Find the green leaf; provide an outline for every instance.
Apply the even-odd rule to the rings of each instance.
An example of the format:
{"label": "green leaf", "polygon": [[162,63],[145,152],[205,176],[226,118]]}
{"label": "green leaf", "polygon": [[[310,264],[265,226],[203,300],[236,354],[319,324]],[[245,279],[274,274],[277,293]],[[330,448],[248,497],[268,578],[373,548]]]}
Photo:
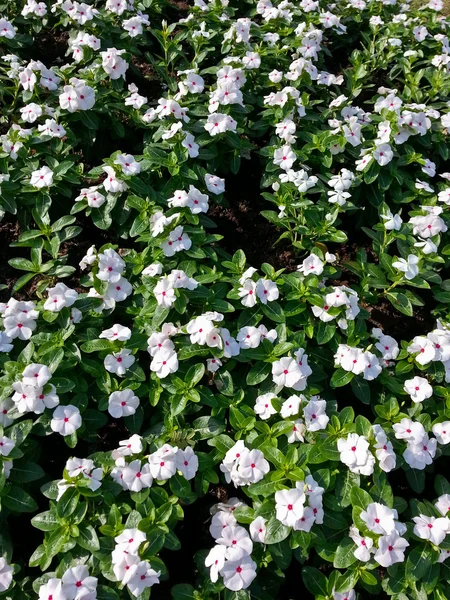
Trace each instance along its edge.
{"label": "green leaf", "polygon": [[177,584],[171,588],[171,593],[173,600],[196,600],[194,595],[195,589],[192,585],[186,584]]}
{"label": "green leaf", "polygon": [[371,504],[373,501],[372,497],[367,492],[360,488],[356,486],[354,486],[351,491],[350,494],[351,503],[353,507],[357,507],[365,510],[369,504]]}
{"label": "green leaf", "polygon": [[281,306],[278,302],[274,301],[273,302],[269,302],[265,305],[261,303],[261,310],[265,316],[275,322],[279,323],[283,323],[286,319]]}
{"label": "green leaf", "polygon": [[202,379],[205,372],[205,368],[204,364],[201,363],[191,366],[187,372],[185,379],[185,383],[191,388],[195,387],[196,384]]}
{"label": "green leaf", "polygon": [[74,487],[69,487],[64,493],[60,499],[57,504],[57,514],[59,518],[66,518],[72,514],[75,510],[78,503],[79,498],[79,494],[78,490]]}
{"label": "green leaf", "polygon": [[349,567],[352,564],[357,560],[353,553],[355,549],[355,543],[348,537],[343,539],[337,547],[333,563],[333,566],[340,569]]}
{"label": "green leaf", "polygon": [[51,531],[56,528],[60,526],[55,514],[49,511],[41,513],[32,518],[31,522],[33,526],[42,531]]}
{"label": "green leaf", "polygon": [[315,335],[316,340],[319,345],[327,344],[334,336],[336,331],[336,326],[328,323],[321,321],[318,326]]}
{"label": "green leaf", "polygon": [[422,471],[415,469],[410,469],[406,471],[406,476],[409,484],[414,491],[419,494],[423,492],[425,488],[425,475],[424,471]]}
{"label": "green leaf", "polygon": [[341,368],[339,368],[334,372],[329,384],[333,388],[341,387],[347,385],[353,379],[354,375],[352,372],[348,372]]}
{"label": "green leaf", "polygon": [[415,579],[422,579],[427,572],[438,559],[439,553],[433,550],[429,544],[423,544],[412,549],[408,556],[406,563],[406,575]]}
{"label": "green leaf", "polygon": [[387,292],[386,296],[394,307],[395,308],[402,313],[408,316],[413,316],[413,308],[411,302],[407,296],[403,293],[399,292]]}
{"label": "green leaf", "polygon": [[254,364],[248,373],[246,378],[246,382],[248,386],[258,385],[268,377],[271,371],[271,364],[259,361]]}
{"label": "green leaf", "polygon": [[81,524],[79,527],[79,535],[77,539],[77,543],[83,548],[92,552],[96,552],[100,549],[100,545],[99,540],[97,534],[95,530],[91,525],[87,524]]}
{"label": "green leaf", "polygon": [[14,461],[12,469],[9,480],[20,483],[26,483],[40,479],[44,477],[45,473],[43,469],[38,465],[30,461]]}
{"label": "green leaf", "polygon": [[302,570],[302,578],[305,586],[312,595],[317,596],[322,596],[327,597],[328,593],[328,580],[322,572],[317,569],[313,567],[305,566]]}
{"label": "green leaf", "polygon": [[269,520],[266,527],[265,543],[270,545],[271,544],[279,543],[280,542],[287,538],[291,530],[291,528],[284,525],[273,515]]}
{"label": "green leaf", "polygon": [[351,384],[352,390],[356,397],[365,404],[370,404],[371,395],[370,386],[368,381],[361,377],[356,377],[352,379]]}
{"label": "green leaf", "polygon": [[38,509],[38,505],[30,495],[24,490],[14,485],[11,485],[6,495],[2,497],[2,503],[14,512],[34,512]]}

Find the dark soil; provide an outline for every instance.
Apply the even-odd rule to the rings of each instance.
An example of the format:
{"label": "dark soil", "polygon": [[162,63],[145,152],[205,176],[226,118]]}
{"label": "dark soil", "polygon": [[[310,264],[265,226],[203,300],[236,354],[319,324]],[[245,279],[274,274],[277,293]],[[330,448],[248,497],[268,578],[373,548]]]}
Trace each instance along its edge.
{"label": "dark soil", "polygon": [[45,65],[48,68],[55,65],[61,65],[65,60],[65,54],[68,48],[68,42],[69,34],[67,31],[59,32],[44,31],[36,35],[34,43],[32,47],[32,58],[35,60],[41,60]]}
{"label": "dark soil", "polygon": [[226,188],[227,206],[212,205],[207,215],[219,226],[217,232],[225,237],[220,243],[225,250],[232,254],[239,248],[244,251],[250,265],[259,268],[262,263],[266,262],[278,269],[284,268],[289,272],[295,270],[298,261],[288,241],[283,239],[279,244],[275,244],[283,231],[267,221],[260,213],[264,210],[270,209],[270,206],[260,194],[261,166],[257,157],[250,160],[244,160],[239,175],[227,174],[226,179]]}

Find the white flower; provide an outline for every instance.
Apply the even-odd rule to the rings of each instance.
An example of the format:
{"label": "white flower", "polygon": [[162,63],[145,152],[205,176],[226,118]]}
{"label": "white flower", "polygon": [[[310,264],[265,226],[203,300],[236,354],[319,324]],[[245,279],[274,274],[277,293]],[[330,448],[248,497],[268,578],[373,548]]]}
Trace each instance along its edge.
{"label": "white flower", "polygon": [[292,423],[292,427],[291,431],[287,435],[287,439],[288,443],[294,443],[299,441],[302,442],[304,441],[304,435],[306,428],[302,420],[303,419],[298,419]]}
{"label": "white flower", "polygon": [[63,436],[72,435],[75,431],[81,427],[82,421],[79,409],[71,404],[66,406],[58,406],[53,413],[53,416],[50,424],[52,431],[59,433]]}
{"label": "white flower", "polygon": [[27,386],[42,387],[50,380],[52,376],[51,372],[47,366],[41,364],[33,363],[26,367],[22,373],[22,383]]}
{"label": "white flower", "polygon": [[163,348],[154,355],[153,359],[150,364],[150,369],[157,374],[158,378],[163,378],[167,377],[171,373],[175,373],[178,369],[178,360],[177,353],[173,349],[167,348]]}
{"label": "white flower", "polygon": [[115,537],[114,540],[116,543],[118,548],[131,554],[137,554],[137,553],[142,542],[146,541],[146,534],[137,529],[124,529],[120,535]]}
{"label": "white flower", "polygon": [[256,576],[256,564],[249,555],[244,555],[241,559],[234,561],[226,561],[219,574],[223,577],[223,582],[226,588],[235,591],[248,588]]}
{"label": "white flower", "polygon": [[380,537],[378,541],[378,549],[374,557],[375,559],[381,566],[386,567],[390,566],[395,563],[404,561],[404,550],[410,545],[404,538],[400,537],[398,533],[394,530],[390,535]]}
{"label": "white flower", "polygon": [[317,397],[312,397],[303,410],[305,422],[306,431],[318,431],[326,428],[330,418],[326,414],[326,401],[318,399]]}
{"label": "white flower", "polygon": [[271,400],[277,396],[272,393],[267,393],[257,397],[256,402],[254,408],[255,413],[263,420],[267,420],[273,415],[277,413],[277,411],[273,406]]}
{"label": "white flower", "polygon": [[413,402],[417,403],[422,402],[426,399],[431,397],[433,393],[433,389],[426,379],[421,377],[417,376],[410,380],[406,380],[403,388],[410,396]]}
{"label": "white flower", "polygon": [[274,158],[273,160],[274,164],[278,166],[282,169],[286,171],[292,168],[292,166],[296,160],[296,156],[295,154],[289,145],[286,145],[281,148],[276,149],[274,153]]}
{"label": "white flower", "polygon": [[395,524],[394,519],[397,516],[395,511],[379,503],[372,503],[367,506],[366,510],[361,511],[360,517],[366,524],[367,528],[373,533],[378,534],[388,535],[395,531]]}
{"label": "white flower", "polygon": [[281,416],[286,419],[290,416],[294,416],[298,414],[300,407],[301,399],[299,396],[293,395],[288,398],[283,404],[280,411]]}
{"label": "white flower", "polygon": [[48,298],[44,304],[44,309],[53,312],[58,312],[64,308],[72,306],[78,298],[78,291],[69,288],[63,283],[57,283],[54,288],[48,288]]}
{"label": "white flower", "polygon": [[284,357],[272,363],[272,376],[274,383],[278,386],[284,386],[294,388],[301,380],[303,376],[302,372],[296,360],[290,357]]}
{"label": "white flower", "polygon": [[403,222],[399,214],[394,215],[390,210],[387,210],[386,214],[381,214],[381,218],[385,220],[384,226],[386,230],[392,230],[399,231],[401,228]]}
{"label": "white flower", "polygon": [[437,439],[438,443],[442,444],[446,444],[450,443],[450,421],[446,421],[434,424],[432,428],[433,433]]}
{"label": "white flower", "polygon": [[115,158],[114,164],[120,165],[123,173],[128,176],[133,175],[139,174],[141,169],[140,164],[135,161],[134,157],[130,154],[120,154]]}
{"label": "white flower", "polygon": [[140,402],[138,397],[134,395],[133,391],[129,389],[127,389],[120,391],[116,391],[110,394],[108,402],[108,413],[114,418],[118,418],[135,414],[137,408]]}
{"label": "white flower", "polygon": [[295,488],[294,489],[278,491],[275,493],[276,511],[276,518],[285,525],[289,527],[294,527],[298,520],[303,517],[305,500],[305,494],[301,489]]}
{"label": "white flower", "polygon": [[268,461],[264,458],[264,454],[259,450],[255,449],[244,454],[239,461],[238,469],[240,477],[248,483],[256,483],[263,479],[264,475],[268,473],[270,469]]}
{"label": "white flower", "polygon": [[333,600],[355,600],[356,596],[354,590],[353,589],[343,593],[341,593],[333,591]]}
{"label": "white flower", "polygon": [[35,186],[33,187],[39,188],[48,187],[52,185],[53,179],[53,171],[46,166],[44,166],[40,169],[32,172],[30,181],[30,185]]}
{"label": "white flower", "polygon": [[418,353],[415,358],[416,362],[422,365],[427,364],[436,358],[437,351],[435,345],[432,340],[427,337],[420,336],[416,336],[410,345],[407,349],[409,353]]}
{"label": "white flower", "polygon": [[211,535],[214,539],[221,537],[223,530],[227,527],[237,524],[236,518],[233,516],[232,512],[220,511],[213,515],[209,531]]}
{"label": "white flower", "polygon": [[42,108],[38,105],[34,103],[31,103],[20,109],[23,121],[30,123],[32,123],[43,114]]}
{"label": "white flower", "polygon": [[415,524],[413,533],[422,539],[429,540],[434,544],[438,546],[443,541],[447,534],[447,532],[450,527],[450,520],[446,517],[434,518],[436,517],[429,517],[422,514],[412,519]]}
{"label": "white flower", "polygon": [[246,555],[250,555],[253,549],[253,544],[246,529],[238,525],[232,525],[223,529],[221,537],[216,539],[216,544],[225,546],[226,548],[225,558],[228,560],[239,560]]}
{"label": "white flower", "polygon": [[211,550],[205,560],[205,566],[210,568],[210,578],[213,583],[217,581],[219,574],[220,570],[224,567],[225,561],[225,554],[227,550],[226,546],[222,545],[215,545]]}
{"label": "white flower", "polygon": [[149,563],[145,561],[140,561],[133,572],[131,577],[126,581],[128,588],[133,595],[137,597],[147,588],[151,587],[159,582],[160,571],[156,571],[152,569]]}
{"label": "white flower", "polygon": [[429,438],[426,433],[420,443],[408,442],[407,448],[403,454],[403,457],[409,466],[414,469],[423,470],[427,465],[431,465],[436,452],[437,440],[433,438]]}
{"label": "white flower", "polygon": [[273,281],[264,279],[259,279],[256,284],[256,294],[261,303],[266,304],[273,301],[277,300],[279,296],[279,291],[277,285]]}
{"label": "white flower", "polygon": [[149,464],[142,465],[140,460],[134,460],[128,464],[126,464],[122,472],[122,480],[128,490],[135,492],[139,492],[144,488],[151,487],[153,480]]}
{"label": "white flower", "polygon": [[88,593],[96,592],[97,584],[98,581],[96,577],[89,576],[88,568],[84,565],[73,567],[66,570],[62,577],[62,587],[64,595],[66,596],[68,600],[74,600],[82,597]]}
{"label": "white flower", "polygon": [[392,160],[393,156],[393,152],[389,144],[382,144],[377,146],[373,154],[373,158],[377,161],[380,166],[384,166],[388,164]]}
{"label": "white flower", "polygon": [[342,438],[338,440],[337,445],[338,450],[340,453],[340,460],[349,467],[351,471],[360,473],[360,467],[364,468],[370,460],[369,442],[363,437],[355,433],[348,435],[347,439]]}
{"label": "white flower", "polygon": [[411,280],[415,278],[419,273],[419,269],[418,264],[420,260],[418,256],[410,254],[407,258],[407,260],[400,258],[392,263],[392,266],[398,270],[404,273],[407,280]]}
{"label": "white flower", "polygon": [[237,341],[239,342],[240,348],[244,349],[255,348],[259,346],[261,339],[261,331],[257,328],[253,326],[249,326],[241,328],[237,335]]}
{"label": "white flower", "polygon": [[423,440],[426,434],[425,430],[423,426],[420,422],[414,422],[407,418],[402,418],[400,422],[393,425],[393,429],[395,433],[395,437],[398,439],[404,439],[408,441],[413,443],[418,444]]}
{"label": "white flower", "polygon": [[255,306],[257,297],[256,292],[257,292],[256,288],[256,284],[252,279],[247,279],[242,286],[238,289],[239,297],[241,298],[241,302],[245,307],[249,308]]}
{"label": "white flower", "polygon": [[260,516],[250,523],[249,529],[251,538],[255,542],[259,542],[264,544],[265,540],[266,526],[267,521],[264,517]]}
{"label": "white flower", "polygon": [[155,479],[163,481],[171,478],[176,473],[177,467],[177,461],[176,459],[177,449],[165,443],[163,446],[149,456],[148,460],[149,462],[151,474]]}
{"label": "white flower", "polygon": [[317,275],[321,275],[323,271],[324,264],[322,260],[315,254],[311,254],[310,256],[303,261],[302,265],[297,268],[297,271],[302,272],[305,276],[311,274]]}
{"label": "white flower", "polygon": [[185,450],[178,449],[176,456],[176,464],[177,470],[181,471],[185,479],[189,480],[194,478],[197,472],[199,463],[198,458],[194,452],[191,447],[187,446]]}
{"label": "white flower", "polygon": [[353,553],[356,558],[362,562],[366,562],[370,560],[371,554],[371,549],[373,546],[373,540],[369,537],[365,537],[361,536],[357,528],[351,525],[349,535],[350,537],[357,546],[357,548]]}
{"label": "white flower", "polygon": [[216,195],[222,194],[225,190],[225,180],[211,174],[207,173],[205,176],[205,183],[208,190],[212,193]]}
{"label": "white flower", "polygon": [[0,436],[0,455],[3,456],[8,456],[15,446],[15,442],[11,439],[5,436]]}
{"label": "white flower", "polygon": [[135,361],[135,357],[131,354],[131,350],[127,349],[122,349],[122,350],[106,356],[104,360],[104,364],[105,368],[108,372],[116,374],[120,376],[124,376],[129,368],[133,365]]}
{"label": "white flower", "polygon": [[[63,593],[62,586],[62,581],[57,578],[50,578],[45,585],[40,586],[39,591],[39,600],[48,600],[48,598],[52,598],[52,600],[66,600],[67,596]],[[0,586],[0,591],[3,591],[1,585]],[[1,560],[5,559],[0,559]]]}
{"label": "white flower", "polygon": [[220,359],[216,358],[211,358],[213,359],[207,359],[207,365],[206,367],[209,372],[213,373],[217,371],[222,365],[222,361]]}
{"label": "white flower", "polygon": [[123,341],[130,339],[131,335],[131,330],[127,327],[117,324],[115,324],[110,328],[102,331],[98,338],[104,338],[112,341],[116,340]]}

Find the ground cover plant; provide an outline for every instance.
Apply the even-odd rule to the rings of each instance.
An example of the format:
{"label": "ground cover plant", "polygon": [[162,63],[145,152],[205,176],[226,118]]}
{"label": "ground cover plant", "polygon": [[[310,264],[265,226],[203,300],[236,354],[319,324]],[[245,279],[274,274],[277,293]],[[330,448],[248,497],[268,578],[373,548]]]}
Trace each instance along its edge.
{"label": "ground cover plant", "polygon": [[9,600],[164,600],[286,600],[300,597],[335,600],[377,597],[398,600],[444,600],[450,596],[450,483],[448,476],[450,445],[450,241],[448,232],[450,197],[450,44],[441,0],[419,5],[388,0],[288,1],[170,3],[165,0],[108,0],[101,2],[14,0],[0,3],[0,216],[1,246],[0,285],[0,597]]}

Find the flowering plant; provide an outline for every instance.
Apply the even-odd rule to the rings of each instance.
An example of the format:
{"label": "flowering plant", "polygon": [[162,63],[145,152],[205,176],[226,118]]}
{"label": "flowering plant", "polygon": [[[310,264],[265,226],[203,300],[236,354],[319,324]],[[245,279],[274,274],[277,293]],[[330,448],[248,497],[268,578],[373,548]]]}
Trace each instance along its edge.
{"label": "flowering plant", "polygon": [[[371,596],[443,600],[450,596],[450,487],[445,467],[450,448],[450,352],[449,205],[450,48],[441,0],[421,6],[389,0],[342,0],[330,5],[318,0],[236,3],[226,0],[195,0],[188,12],[181,3],[122,0],[37,2],[21,0],[0,5],[1,82],[0,225],[5,237],[0,310],[0,596],[8,600],[104,600],[166,598],[177,600],[268,600],[302,594],[322,600],[350,600]],[[238,211],[252,213],[242,228]]]}

